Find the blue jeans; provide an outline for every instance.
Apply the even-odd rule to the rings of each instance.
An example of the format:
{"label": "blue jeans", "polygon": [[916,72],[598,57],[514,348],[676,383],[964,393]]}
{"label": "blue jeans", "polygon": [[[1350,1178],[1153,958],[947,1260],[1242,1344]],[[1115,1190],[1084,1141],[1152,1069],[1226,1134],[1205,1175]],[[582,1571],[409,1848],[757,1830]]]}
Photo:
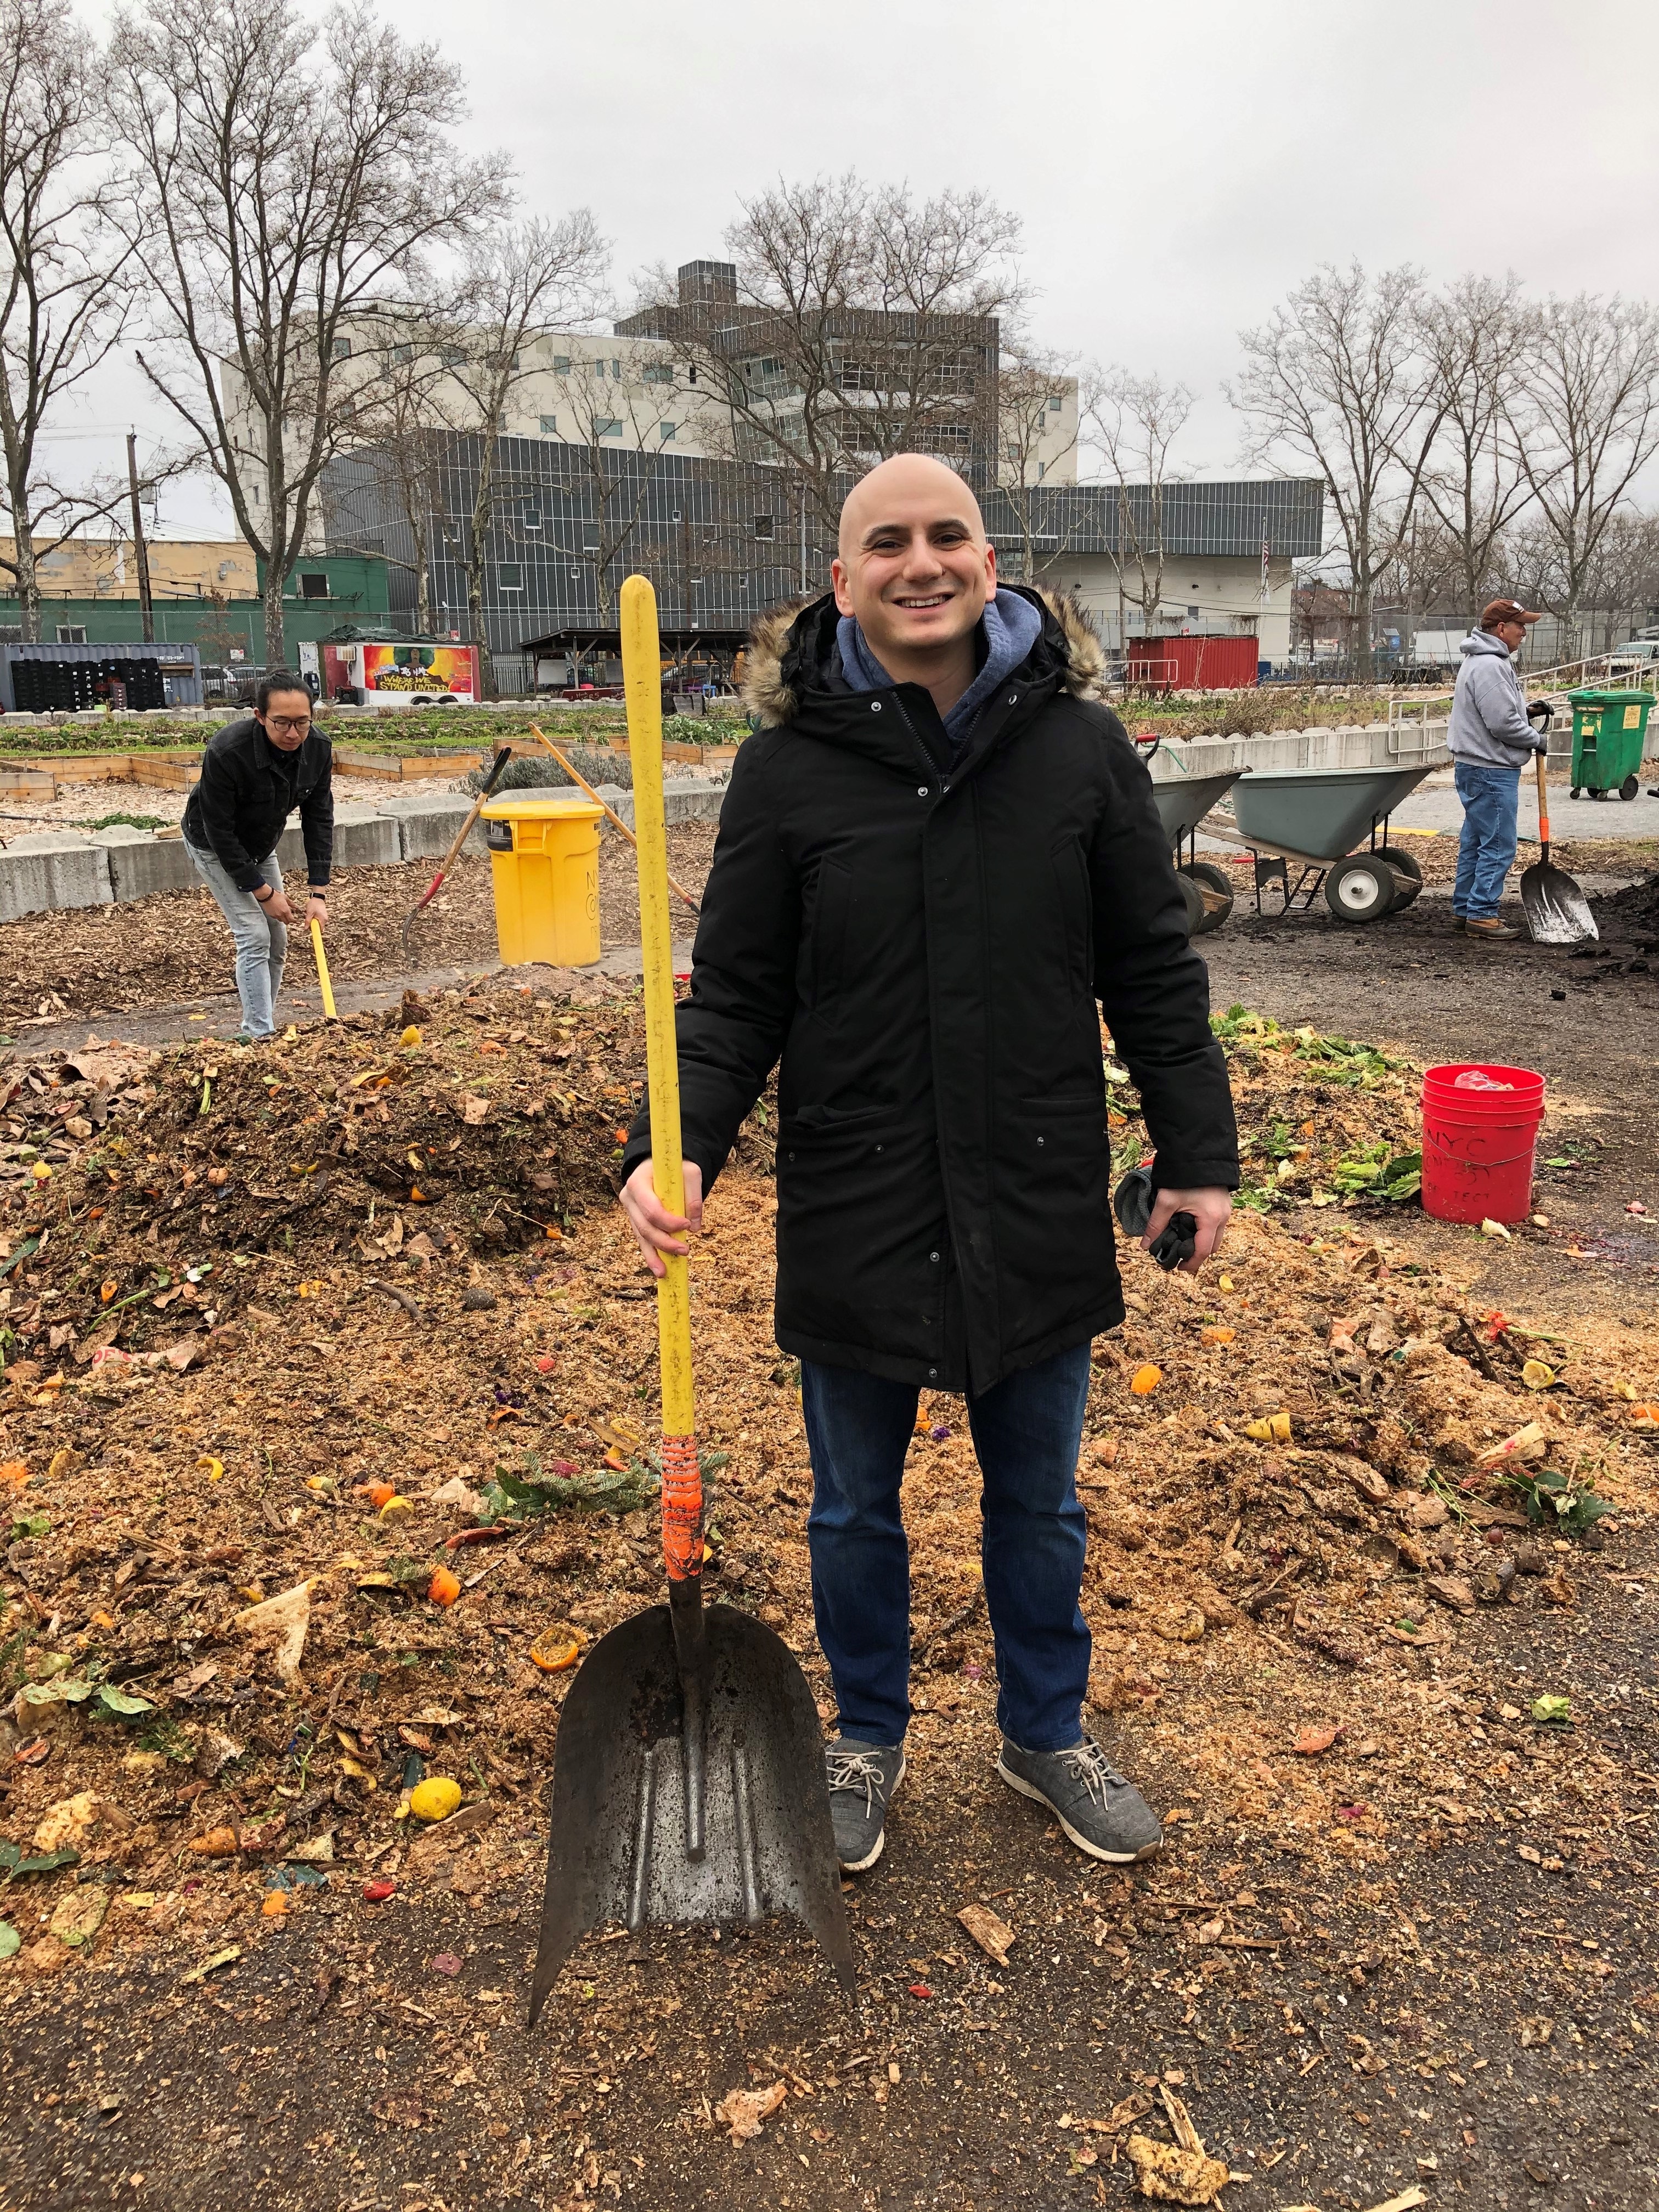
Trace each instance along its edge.
{"label": "blue jeans", "polygon": [[1477,920],[1498,915],[1505,878],[1515,857],[1520,770],[1457,760],[1455,763],[1455,787],[1465,810],[1452,902],[1454,914]]}
{"label": "blue jeans", "polygon": [[[1017,1746],[1036,1753],[1068,1747],[1079,1741],[1092,1642],[1079,1604],[1087,1528],[1073,1485],[1091,1369],[1087,1342],[1007,1378],[968,1404],[968,1419],[981,1474],[982,1570],[999,1675],[998,1723]],[[814,1476],[809,1544],[817,1633],[834,1680],[842,1735],[887,1745],[902,1741],[909,1717],[909,1555],[900,1510],[900,1484],[917,1413],[918,1389],[866,1373],[802,1362],[802,1399]]]}
{"label": "blue jeans", "polygon": [[[185,842],[185,849],[195,868],[209,887],[231,928],[235,951],[235,977],[245,1030],[251,1037],[269,1038],[274,1035],[274,1008],[282,984],[288,940],[287,927],[270,915],[251,892],[240,890],[216,855]],[[281,872],[274,851],[258,862],[266,882],[278,896],[284,890]]]}

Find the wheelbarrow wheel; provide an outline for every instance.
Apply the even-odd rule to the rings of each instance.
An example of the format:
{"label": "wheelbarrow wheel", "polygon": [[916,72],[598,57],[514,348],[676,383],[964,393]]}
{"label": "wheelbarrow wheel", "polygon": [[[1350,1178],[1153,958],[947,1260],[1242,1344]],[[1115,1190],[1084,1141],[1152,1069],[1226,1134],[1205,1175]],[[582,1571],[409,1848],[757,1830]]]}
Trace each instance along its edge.
{"label": "wheelbarrow wheel", "polygon": [[1423,882],[1421,868],[1414,854],[1407,849],[1386,844],[1376,848],[1373,857],[1386,861],[1394,872],[1396,878],[1396,893],[1392,910],[1400,911],[1412,903],[1419,895]]}
{"label": "wheelbarrow wheel", "polygon": [[1386,859],[1368,853],[1352,856],[1332,866],[1326,877],[1323,893],[1328,908],[1339,920],[1363,925],[1380,919],[1392,909],[1397,895],[1396,878]]}
{"label": "wheelbarrow wheel", "polygon": [[1191,877],[1183,872],[1177,872],[1177,879],[1186,905],[1188,936],[1189,939],[1202,932],[1207,918],[1202,891]]}
{"label": "wheelbarrow wheel", "polygon": [[1183,864],[1177,872],[1198,885],[1203,908],[1202,917],[1188,933],[1194,935],[1207,933],[1221,927],[1230,915],[1234,903],[1233,886],[1224,869],[1216,864],[1197,860]]}
{"label": "wheelbarrow wheel", "polygon": [[1638,778],[1633,774],[1626,777],[1620,787],[1620,797],[1621,800],[1629,801],[1637,799],[1639,788]]}

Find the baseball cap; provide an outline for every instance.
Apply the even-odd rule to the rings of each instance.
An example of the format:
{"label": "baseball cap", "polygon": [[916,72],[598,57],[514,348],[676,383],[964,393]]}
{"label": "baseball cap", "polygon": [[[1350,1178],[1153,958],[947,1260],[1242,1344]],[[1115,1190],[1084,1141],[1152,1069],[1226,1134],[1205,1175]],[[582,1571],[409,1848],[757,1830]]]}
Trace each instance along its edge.
{"label": "baseball cap", "polygon": [[1482,611],[1480,626],[1483,630],[1493,630],[1500,623],[1534,623],[1542,618],[1541,614],[1523,609],[1517,601],[1510,599],[1498,599],[1487,604]]}

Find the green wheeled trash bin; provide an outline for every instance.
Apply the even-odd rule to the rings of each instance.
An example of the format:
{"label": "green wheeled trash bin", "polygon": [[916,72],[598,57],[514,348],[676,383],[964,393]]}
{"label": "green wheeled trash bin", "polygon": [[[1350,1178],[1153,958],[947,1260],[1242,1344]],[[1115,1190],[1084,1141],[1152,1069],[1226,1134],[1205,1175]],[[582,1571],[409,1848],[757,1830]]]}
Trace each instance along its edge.
{"label": "green wheeled trash bin", "polygon": [[1569,693],[1574,713],[1571,783],[1573,799],[1583,793],[1601,800],[1614,791],[1626,801],[1637,798],[1647,722],[1654,696],[1645,690],[1584,688]]}

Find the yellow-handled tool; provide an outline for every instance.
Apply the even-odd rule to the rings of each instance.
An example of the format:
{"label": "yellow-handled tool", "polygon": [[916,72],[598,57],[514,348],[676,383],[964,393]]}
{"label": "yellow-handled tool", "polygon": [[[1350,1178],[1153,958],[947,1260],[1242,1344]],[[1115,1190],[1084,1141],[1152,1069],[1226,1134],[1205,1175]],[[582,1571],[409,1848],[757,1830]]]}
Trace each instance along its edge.
{"label": "yellow-handled tool", "polygon": [[325,1017],[331,1019],[336,1018],[336,1006],[324,945],[320,923],[313,917],[310,925],[314,958]]}
{"label": "yellow-handled tool", "polygon": [[[654,1190],[669,1212],[683,1217],[685,1212],[662,762],[659,634],[654,592],[646,578],[633,575],[622,586],[620,612],[624,686],[632,761]],[[702,1500],[695,1437],[695,1399],[691,1364],[688,1264],[686,1259],[668,1253],[657,1294],[662,1396],[665,1556],[671,1583],[701,1572]]]}
{"label": "yellow-handled tool", "polygon": [[[657,1292],[662,1405],[662,1519],[669,1601],[612,1629],[586,1656],[562,1710],[556,1745],[549,1861],[530,2008],[532,2027],[582,1931],[618,1919],[637,1932],[647,1923],[763,1919],[769,1911],[792,1910],[813,1930],[848,1992],[856,1985],[825,1785],[823,1747],[814,1698],[797,1662],[780,1638],[745,1612],[702,1601],[702,1485],[696,1443],[687,1260],[666,1253]],[[661,773],[660,659],[655,598],[647,580],[634,575],[621,586],[621,640],[634,774],[653,1186],[662,1206],[682,1218],[685,1210],[670,914]]]}

